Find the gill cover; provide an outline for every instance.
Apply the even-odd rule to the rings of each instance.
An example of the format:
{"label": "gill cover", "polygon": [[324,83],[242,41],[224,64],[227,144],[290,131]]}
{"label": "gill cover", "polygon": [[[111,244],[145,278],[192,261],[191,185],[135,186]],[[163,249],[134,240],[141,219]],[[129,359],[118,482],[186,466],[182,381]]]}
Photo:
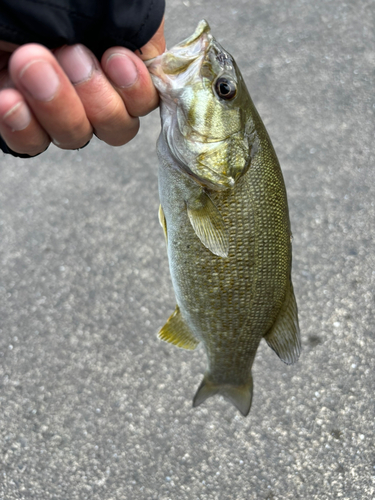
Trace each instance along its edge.
{"label": "gill cover", "polygon": [[250,98],[238,67],[230,54],[224,50],[211,34],[210,27],[206,21],[201,21],[193,35],[163,54],[148,63],[149,70],[161,97],[161,112],[163,119],[163,136],[172,156],[181,172],[187,174],[199,184],[211,190],[231,189],[239,177],[247,171],[251,162],[253,137],[249,132],[253,125],[247,123],[243,110],[250,103]]}

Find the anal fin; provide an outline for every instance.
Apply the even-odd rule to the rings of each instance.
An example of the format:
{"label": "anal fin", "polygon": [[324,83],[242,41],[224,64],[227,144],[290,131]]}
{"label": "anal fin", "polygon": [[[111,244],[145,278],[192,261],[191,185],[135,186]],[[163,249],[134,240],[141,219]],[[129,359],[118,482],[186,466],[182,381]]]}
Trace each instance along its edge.
{"label": "anal fin", "polygon": [[159,331],[158,336],[160,339],[173,344],[181,348],[192,350],[196,348],[199,342],[193,335],[182,317],[178,304],[175,310],[161,330]]}
{"label": "anal fin", "polygon": [[292,284],[291,282],[288,291],[286,295],[284,303],[274,324],[268,333],[264,337],[268,344],[286,364],[292,364],[298,360],[301,348],[300,333],[298,321],[298,313],[297,306]]}

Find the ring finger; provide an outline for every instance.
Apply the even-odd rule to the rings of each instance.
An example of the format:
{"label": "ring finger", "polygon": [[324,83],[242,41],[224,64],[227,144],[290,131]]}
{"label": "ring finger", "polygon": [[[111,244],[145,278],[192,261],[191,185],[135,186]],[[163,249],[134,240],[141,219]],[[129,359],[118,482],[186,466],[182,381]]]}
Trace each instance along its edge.
{"label": "ring finger", "polygon": [[111,145],[116,146],[122,145],[130,141],[137,133],[139,126],[139,119],[129,115],[123,100],[108,80],[95,56],[84,46],[77,44],[77,45],[61,47],[54,55],[74,86],[77,93],[83,104],[87,116],[94,129],[97,136],[102,140]]}

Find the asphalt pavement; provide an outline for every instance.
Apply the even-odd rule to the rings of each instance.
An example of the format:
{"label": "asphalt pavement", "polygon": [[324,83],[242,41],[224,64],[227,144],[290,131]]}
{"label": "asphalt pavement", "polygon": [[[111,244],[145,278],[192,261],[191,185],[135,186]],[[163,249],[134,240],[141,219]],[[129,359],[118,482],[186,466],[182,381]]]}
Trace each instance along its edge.
{"label": "asphalt pavement", "polygon": [[374,405],[374,281],[375,199],[374,195],[375,71],[375,1],[241,0],[170,0],[166,12],[166,36],[169,47],[191,34],[200,19],[207,19],[217,40],[235,57],[274,144],[282,166],[288,192],[293,234],[293,278],[299,310],[303,349],[299,363],[286,367],[265,343],[261,345],[253,368],[254,398],[250,415],[244,419],[233,406],[216,396],[195,410],[190,403],[206,366],[203,350],[188,352],[157,340],[156,333],[174,309],[175,303],[170,280],[163,233],[157,218],[158,199],[155,143],[160,129],[158,111],[143,119],[139,136],[125,147],[112,148],[96,140],[79,152],[63,151],[51,146],[45,154],[31,160],[0,157],[0,499],[93,500],[145,499],[150,500],[375,499]]}

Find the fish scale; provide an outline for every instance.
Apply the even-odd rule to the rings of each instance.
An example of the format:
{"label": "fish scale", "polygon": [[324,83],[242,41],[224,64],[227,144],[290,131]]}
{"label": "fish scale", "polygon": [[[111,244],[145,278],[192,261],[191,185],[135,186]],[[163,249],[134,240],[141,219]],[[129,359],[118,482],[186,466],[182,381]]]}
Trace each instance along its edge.
{"label": "fish scale", "polygon": [[[289,364],[297,361],[300,350],[300,338],[296,305],[291,278],[291,237],[286,192],[279,164],[267,132],[253,104],[241,75],[233,59],[214,39],[206,22],[202,21],[193,35],[169,51],[150,62],[149,69],[161,97],[162,131],[158,141],[160,209],[160,220],[165,232],[171,276],[177,303],[176,309],[159,333],[161,339],[191,350],[201,343],[207,355],[208,369],[192,403],[196,406],[215,394],[221,394],[238,408],[244,416],[248,414],[252,400],[253,383],[251,369],[260,342],[263,337],[283,361]],[[220,95],[220,79],[223,74],[227,92],[234,90],[234,95]]]}

